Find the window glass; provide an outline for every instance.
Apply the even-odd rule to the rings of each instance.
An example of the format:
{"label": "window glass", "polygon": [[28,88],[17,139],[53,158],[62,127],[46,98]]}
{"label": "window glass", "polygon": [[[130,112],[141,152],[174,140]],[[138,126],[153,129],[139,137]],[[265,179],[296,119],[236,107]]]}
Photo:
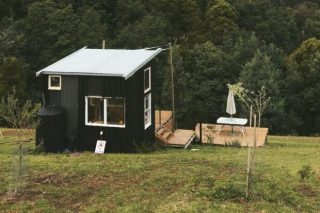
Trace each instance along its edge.
{"label": "window glass", "polygon": [[145,98],[145,104],[144,102],[145,110],[145,115],[144,113],[145,121],[145,128],[149,127],[151,124],[151,94],[148,94]]}
{"label": "window glass", "polygon": [[125,125],[125,103],[124,98],[107,98],[107,124],[114,125]]}
{"label": "window glass", "polygon": [[87,100],[87,110],[88,108],[87,115],[88,123],[97,124],[104,124],[104,102],[103,98],[97,97],[88,97]]}
{"label": "window glass", "polygon": [[51,80],[51,87],[60,87],[60,77],[56,76],[52,76],[50,80]]}
{"label": "window glass", "polygon": [[49,75],[49,83],[48,88],[52,90],[60,90],[61,88],[61,76],[53,76]]}
{"label": "window glass", "polygon": [[146,92],[150,90],[151,88],[151,81],[150,83],[151,75],[151,68],[147,68],[144,72],[144,91]]}

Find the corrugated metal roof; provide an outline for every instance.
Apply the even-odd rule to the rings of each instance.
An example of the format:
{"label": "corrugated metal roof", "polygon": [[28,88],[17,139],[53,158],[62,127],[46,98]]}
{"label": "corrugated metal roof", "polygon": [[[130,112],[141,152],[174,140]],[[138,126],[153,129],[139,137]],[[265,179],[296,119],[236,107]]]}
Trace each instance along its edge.
{"label": "corrugated metal roof", "polygon": [[83,48],[71,54],[36,73],[37,77],[41,74],[73,75],[101,76],[108,76],[123,77],[126,79],[133,75],[137,71],[162,51],[161,47],[155,50],[140,49],[134,50],[104,49],[91,49]]}

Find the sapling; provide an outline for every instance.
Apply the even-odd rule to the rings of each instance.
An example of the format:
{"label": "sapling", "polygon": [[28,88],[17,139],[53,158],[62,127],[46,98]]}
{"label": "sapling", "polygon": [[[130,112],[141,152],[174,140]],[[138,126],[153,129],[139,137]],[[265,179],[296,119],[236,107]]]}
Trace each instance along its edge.
{"label": "sapling", "polygon": [[251,152],[251,146],[252,145],[248,144],[248,153],[247,158],[248,156],[247,163],[247,171],[246,188],[246,199],[248,199],[251,193],[251,190],[253,186],[252,180],[253,172],[255,164],[256,146],[257,137],[256,130],[256,116],[255,114],[253,115],[254,119],[254,138],[253,145],[253,149]]}
{"label": "sapling", "polygon": [[252,107],[252,112],[258,116],[258,127],[262,126],[261,125],[261,118],[267,106],[271,99],[267,94],[266,90],[264,86],[261,86],[259,90],[257,91],[250,91],[246,89],[243,87],[241,82],[239,82],[239,83],[231,85],[232,84],[228,84],[228,87],[233,91],[235,96],[239,98],[239,100],[243,102],[250,112]]}
{"label": "sapling", "polygon": [[9,126],[15,130],[15,133],[18,139],[18,157],[14,158],[13,167],[14,171],[13,184],[14,185],[13,190],[15,195],[18,191],[22,182],[22,173],[24,160],[23,159],[24,155],[23,148],[23,142],[24,130],[32,128],[35,126],[35,114],[39,108],[39,104],[33,105],[29,99],[24,102],[20,102],[16,95],[16,91],[14,87],[11,93],[10,91],[6,97],[2,97],[0,104],[0,118],[4,120]]}

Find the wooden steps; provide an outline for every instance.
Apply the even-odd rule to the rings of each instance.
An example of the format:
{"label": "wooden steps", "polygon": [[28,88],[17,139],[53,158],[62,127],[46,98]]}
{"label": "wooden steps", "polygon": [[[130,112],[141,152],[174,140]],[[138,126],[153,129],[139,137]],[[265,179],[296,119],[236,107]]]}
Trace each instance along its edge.
{"label": "wooden steps", "polygon": [[160,127],[155,133],[155,134],[157,141],[165,145],[166,146],[177,147],[186,148],[190,145],[193,140],[195,136],[195,134],[193,130],[185,130],[179,129],[174,132],[173,132],[169,130],[164,127]]}
{"label": "wooden steps", "polygon": [[174,133],[164,127],[162,127],[156,131],[156,135],[157,135],[159,139],[163,139],[166,142],[168,142],[169,139],[174,136]]}
{"label": "wooden steps", "polygon": [[166,146],[177,147],[186,148],[190,145],[193,140],[195,136],[195,132],[192,130],[188,130],[178,129],[173,132],[172,129],[173,129],[172,120],[172,112],[170,111],[156,111],[155,114],[156,116],[155,121],[156,119],[156,124],[155,137],[156,141]]}

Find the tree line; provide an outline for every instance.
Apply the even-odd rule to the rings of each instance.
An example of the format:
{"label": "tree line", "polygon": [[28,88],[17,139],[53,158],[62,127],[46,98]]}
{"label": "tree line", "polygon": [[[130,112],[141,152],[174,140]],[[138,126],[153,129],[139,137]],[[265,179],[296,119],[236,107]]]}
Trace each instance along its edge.
{"label": "tree line", "polygon": [[[320,88],[320,2],[316,0],[303,1],[293,0],[157,0],[35,0],[0,0],[0,96],[4,96],[14,85],[16,89],[16,95],[22,99],[30,98],[36,101],[40,100],[39,87],[35,77],[35,72],[82,47],[101,48],[101,40],[107,40],[107,48],[144,48],[173,43],[173,55],[176,98],[177,123],[181,127],[193,127],[196,122],[215,122],[216,118],[225,114],[226,99],[228,90],[227,84],[242,83],[243,87],[253,92],[259,90],[263,85],[270,100],[262,119],[262,126],[268,127],[272,133],[286,134],[314,135],[320,133],[320,117],[318,92]],[[170,82],[167,56],[161,55],[155,72],[157,88],[154,95],[157,106],[170,107]],[[239,116],[248,116],[247,108],[242,106],[237,102]]]}

